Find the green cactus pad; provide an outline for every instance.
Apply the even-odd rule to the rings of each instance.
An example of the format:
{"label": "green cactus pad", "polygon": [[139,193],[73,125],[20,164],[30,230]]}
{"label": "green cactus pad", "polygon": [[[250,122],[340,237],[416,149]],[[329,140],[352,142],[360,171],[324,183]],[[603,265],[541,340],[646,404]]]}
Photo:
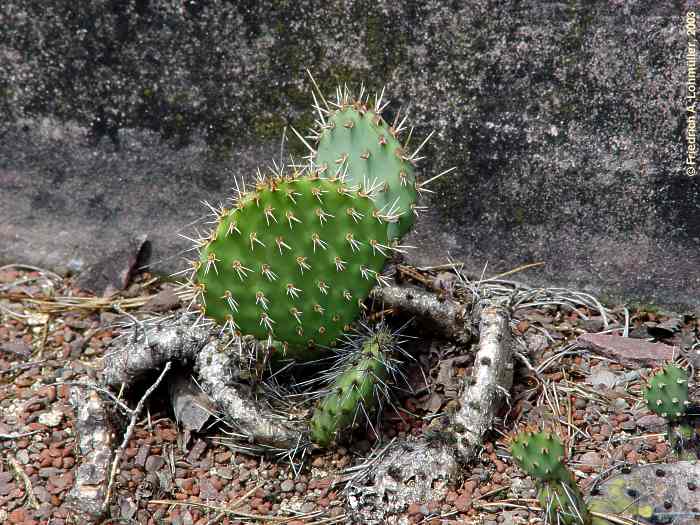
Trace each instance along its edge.
{"label": "green cactus pad", "polygon": [[259,178],[254,190],[239,196],[234,209],[217,209],[216,226],[206,240],[201,241],[199,261],[195,263],[195,289],[202,312],[232,331],[280,341],[284,350],[294,349],[296,357],[311,357],[315,354],[306,350],[317,345],[331,345],[355,319],[365,298],[380,276],[388,250],[386,226],[370,195],[356,190],[337,177],[325,178],[315,174],[294,175]]}
{"label": "green cactus pad", "polygon": [[674,365],[667,365],[650,379],[647,386],[644,391],[644,395],[648,408],[660,416],[672,421],[677,421],[683,417],[689,404],[688,397],[688,375],[685,370]]}
{"label": "green cactus pad", "polygon": [[330,394],[325,397],[315,409],[310,425],[312,442],[324,447],[332,442],[341,431],[349,427],[364,416],[359,410],[362,403],[366,414],[370,412],[376,400],[375,388],[384,382],[389,375],[387,350],[391,345],[391,335],[385,331],[380,331],[364,341],[361,349],[343,363],[343,369],[338,374],[330,389]]}
{"label": "green cactus pad", "polygon": [[528,475],[541,480],[559,480],[565,482],[570,480],[571,476],[563,463],[564,455],[564,447],[560,440],[550,432],[538,432],[526,430],[513,438],[511,442],[511,453],[520,468]]}
{"label": "green cactus pad", "polygon": [[574,525],[591,525],[592,519],[582,494],[580,490],[574,482],[552,481],[546,482],[540,482],[538,488],[538,499],[540,504],[547,516],[545,523],[553,524]]}
{"label": "green cactus pad", "polygon": [[384,211],[399,214],[398,220],[388,225],[390,239],[400,238],[410,229],[414,220],[414,210],[417,194],[413,163],[405,153],[394,128],[387,123],[375,110],[369,109],[365,103],[360,101],[350,101],[347,92],[339,102],[338,107],[325,117],[325,124],[317,133],[316,154],[313,160],[318,168],[329,174],[345,173],[350,183],[361,185],[378,185],[380,189],[376,201],[376,206]]}

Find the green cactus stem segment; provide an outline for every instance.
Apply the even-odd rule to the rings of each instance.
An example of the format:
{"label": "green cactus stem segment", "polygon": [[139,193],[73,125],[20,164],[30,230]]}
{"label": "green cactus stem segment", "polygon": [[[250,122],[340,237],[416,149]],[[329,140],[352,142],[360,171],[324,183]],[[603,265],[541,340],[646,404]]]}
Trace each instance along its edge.
{"label": "green cactus stem segment", "polygon": [[538,500],[546,515],[545,523],[553,524],[572,525],[591,525],[592,518],[582,494],[580,490],[573,480],[570,483],[561,481],[538,481]]}
{"label": "green cactus stem segment", "polygon": [[400,238],[409,230],[414,221],[414,209],[418,191],[416,185],[413,162],[405,153],[396,131],[373,109],[369,109],[364,102],[345,100],[326,117],[326,124],[317,133],[316,154],[313,160],[316,166],[329,175],[344,173],[349,183],[360,185],[365,191],[378,187],[376,206],[386,213],[399,216],[396,221],[388,222],[389,239]]}
{"label": "green cactus stem segment", "polygon": [[574,476],[566,467],[563,461],[565,452],[563,444],[556,436],[549,432],[540,432],[532,430],[526,430],[511,439],[511,454],[518,465],[524,472],[537,479],[538,499],[546,515],[545,523],[569,525],[591,525],[592,519],[581,492],[576,484]]}
{"label": "green cactus stem segment", "polygon": [[648,408],[655,413],[671,422],[677,421],[683,418],[689,404],[688,395],[688,373],[683,369],[674,365],[667,365],[653,376],[649,381],[647,386],[644,391],[644,395]]}
{"label": "green cactus stem segment", "polygon": [[337,177],[326,178],[314,173],[271,177],[258,180],[255,189],[241,196],[233,209],[221,209],[217,212],[216,225],[206,240],[201,243],[199,261],[195,264],[194,289],[202,312],[233,333],[251,334],[258,338],[279,341],[283,349],[296,348],[296,357],[312,358],[315,353],[306,350],[315,346],[331,346],[357,316],[363,300],[380,277],[389,247],[385,223],[374,202],[374,195],[360,192]]}
{"label": "green cactus stem segment", "polygon": [[564,458],[564,447],[560,440],[550,432],[537,432],[526,430],[515,437],[511,442],[511,453],[520,468],[527,474],[537,479],[545,481],[557,481],[568,482],[571,477],[563,462]]}
{"label": "green cactus stem segment", "polygon": [[335,440],[339,433],[360,421],[373,409],[377,397],[376,388],[385,381],[389,374],[386,351],[391,342],[391,335],[383,330],[366,339],[360,350],[350,359],[346,361],[344,368],[330,387],[330,394],[323,399],[315,409],[310,426],[310,436],[312,441],[320,446],[325,447]]}

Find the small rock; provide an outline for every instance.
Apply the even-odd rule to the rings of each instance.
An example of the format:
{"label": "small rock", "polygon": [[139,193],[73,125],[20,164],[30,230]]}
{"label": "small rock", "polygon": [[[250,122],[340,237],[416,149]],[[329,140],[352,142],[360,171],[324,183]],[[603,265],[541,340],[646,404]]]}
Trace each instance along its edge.
{"label": "small rock", "polygon": [[194,445],[190,451],[187,457],[187,461],[192,464],[196,463],[199,459],[202,453],[203,453],[207,446],[206,442],[202,441],[203,440],[198,440]]}
{"label": "small rock", "polygon": [[617,376],[604,366],[593,368],[587,380],[587,382],[592,385],[595,386],[603,385],[609,388],[613,388],[617,381]]}
{"label": "small rock", "polygon": [[580,463],[584,465],[599,466],[604,462],[598,453],[593,451],[590,451],[583,454],[580,459]]}
{"label": "small rock", "polygon": [[150,448],[146,445],[142,445],[139,449],[134,460],[135,464],[139,466],[144,467],[145,464],[149,456]]}
{"label": "small rock", "polygon": [[13,482],[0,482],[0,496],[7,496],[16,486]]}
{"label": "small rock", "polygon": [[290,492],[294,491],[295,487],[295,483],[292,479],[288,479],[284,481],[283,481],[281,485],[281,490],[284,492]]}
{"label": "small rock", "polygon": [[37,485],[33,487],[34,493],[36,497],[39,501],[43,503],[47,503],[51,501],[51,496],[43,485]]}
{"label": "small rock", "polygon": [[122,518],[126,520],[131,520],[138,510],[138,506],[134,503],[132,499],[127,497],[120,497],[120,513]]}
{"label": "small rock", "polygon": [[233,479],[233,475],[232,470],[230,467],[218,467],[215,469],[213,469],[213,473],[220,477],[224,479],[229,480]]}
{"label": "small rock", "polygon": [[54,410],[40,414],[38,418],[39,423],[46,425],[49,427],[54,427],[59,425],[63,417],[63,413],[59,410],[55,409]]}
{"label": "small rock", "polygon": [[219,493],[208,478],[201,478],[199,483],[199,487],[200,491],[199,496],[201,499],[208,500],[213,500],[218,499]]}
{"label": "small rock", "polygon": [[301,512],[307,514],[313,512],[316,508],[316,504],[312,502],[307,502],[303,504],[302,503],[301,509],[300,507]]}
{"label": "small rock", "polygon": [[165,461],[162,456],[150,455],[147,459],[145,463],[145,470],[150,473],[150,472],[154,472],[161,469],[165,465]]}
{"label": "small rock", "polygon": [[20,341],[15,341],[3,343],[0,347],[0,352],[3,352],[16,355],[23,357],[29,357],[32,353],[32,349],[30,345],[23,341],[19,340]]}
{"label": "small rock", "polygon": [[179,306],[180,302],[179,298],[175,293],[173,287],[165,284],[162,290],[147,301],[143,308],[154,312],[161,313],[171,310]]}
{"label": "small rock", "polygon": [[250,479],[251,474],[250,473],[246,468],[242,467],[239,470],[239,479],[241,483],[243,483]]}
{"label": "small rock", "polygon": [[614,400],[612,404],[616,411],[623,411],[629,409],[629,405],[625,399],[620,397]]}
{"label": "small rock", "polygon": [[67,472],[63,474],[58,476],[52,476],[48,478],[48,481],[57,488],[62,490],[68,487],[72,484],[73,480],[73,476],[71,472]]}
{"label": "small rock", "polygon": [[17,452],[16,457],[19,463],[26,465],[30,462],[29,454],[27,450],[26,449],[22,449]]}
{"label": "small rock", "polygon": [[666,420],[654,414],[648,414],[636,419],[636,425],[640,428],[646,430],[658,430],[664,428],[666,424]]}
{"label": "small rock", "polygon": [[655,367],[672,360],[676,354],[675,347],[661,343],[650,343],[646,341],[605,334],[585,334],[577,337],[577,343],[587,349],[619,362],[624,366],[635,368],[642,366],[649,367]]}
{"label": "small rock", "polygon": [[39,476],[43,478],[49,478],[55,476],[56,476],[62,473],[62,470],[54,467],[47,467],[45,468],[40,468],[39,471]]}

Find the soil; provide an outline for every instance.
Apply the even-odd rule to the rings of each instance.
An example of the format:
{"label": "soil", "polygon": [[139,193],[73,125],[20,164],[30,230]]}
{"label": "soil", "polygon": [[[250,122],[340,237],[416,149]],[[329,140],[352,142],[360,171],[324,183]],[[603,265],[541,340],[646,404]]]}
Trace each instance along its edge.
{"label": "soil", "polygon": [[[413,344],[414,361],[407,364],[407,377],[414,390],[398,394],[398,410],[385,412],[379,440],[369,428],[355,432],[349,443],[313,453],[298,473],[283,459],[245,455],[232,445],[225,424],[211,425],[192,435],[177,427],[164,390],[155,392],[129,443],[115,479],[109,517],[95,523],[180,524],[301,523],[345,523],[344,489],[348,468],[363,462],[381,443],[410,434],[419,436],[435,418],[454,409],[462,377],[470,373],[470,361],[454,343],[422,337]],[[651,369],[627,369],[612,357],[600,357],[570,344],[578,335],[603,331],[603,318],[590,308],[555,305],[524,308],[514,312],[514,330],[528,346],[520,349],[539,376],[519,361],[509,410],[503,414],[477,460],[465,472],[463,481],[447,490],[443,499],[410,505],[396,523],[524,523],[540,515],[523,503],[507,505],[515,498],[534,499],[534,484],[511,462],[504,437],[520,424],[545,422],[567,440],[569,464],[585,494],[603,478],[628,466],[676,461],[664,436],[665,422],[647,409],[640,394],[644,379]],[[65,381],[94,381],[124,318],[109,306],[116,301],[133,316],[160,314],[181,306],[172,297],[172,285],[148,274],[138,274],[126,290],[108,298],[94,297],[75,288],[70,280],[18,265],[0,269],[0,523],[61,525],[77,522],[67,499],[78,464],[74,418]],[[627,328],[624,308],[610,306],[609,334],[647,339],[656,333],[656,340],[680,348],[698,341],[700,321],[695,314],[678,315],[648,307],[629,310]],[[407,333],[420,336],[415,327]],[[132,408],[138,399],[127,399]]]}

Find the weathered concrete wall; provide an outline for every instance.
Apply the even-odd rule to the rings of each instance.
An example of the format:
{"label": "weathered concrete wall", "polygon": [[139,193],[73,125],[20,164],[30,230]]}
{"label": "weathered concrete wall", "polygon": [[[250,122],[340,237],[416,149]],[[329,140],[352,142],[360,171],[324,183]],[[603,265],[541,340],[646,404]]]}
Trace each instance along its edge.
{"label": "weathered concrete wall", "polygon": [[517,1],[399,2],[261,2],[73,1],[6,0],[0,10],[0,261],[20,261],[63,268],[92,262],[128,237],[146,231],[152,241],[156,269],[168,271],[181,266],[176,254],[187,245],[175,232],[201,214],[200,199],[221,200],[234,175],[245,175],[279,157],[279,138],[285,124],[303,128],[311,123],[309,84],[303,70],[308,67],[328,93],[338,81],[388,87],[386,93],[409,111],[416,126],[414,145],[432,129],[438,130],[420,172],[424,178],[454,164],[459,170],[438,184],[430,209],[408,241],[420,247],[412,257],[416,263],[444,262],[448,255],[478,272],[488,262],[488,273],[497,273],[528,262],[545,261],[547,267],[520,276],[531,283],[583,288],[608,296],[678,305],[700,305],[700,180],[684,174],[685,37],[682,4],[656,1],[564,2]]}

